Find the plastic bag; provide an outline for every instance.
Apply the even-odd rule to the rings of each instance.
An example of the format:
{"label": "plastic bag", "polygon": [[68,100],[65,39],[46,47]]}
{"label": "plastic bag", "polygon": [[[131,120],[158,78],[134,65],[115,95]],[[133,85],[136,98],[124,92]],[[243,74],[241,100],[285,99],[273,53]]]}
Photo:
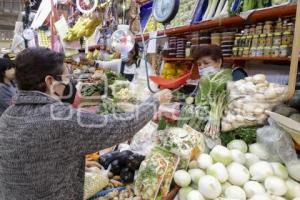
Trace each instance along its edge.
{"label": "plastic bag", "polygon": [[268,117],[265,112],[267,110],[272,110],[275,106],[280,104],[286,100],[287,96],[287,87],[285,86],[267,82],[266,80],[262,83],[254,83],[253,77],[247,77],[246,79],[235,82],[229,82],[227,86],[229,94],[229,104],[222,119],[222,131],[225,132],[242,127],[247,127],[266,124],[265,123]]}
{"label": "plastic bag", "polygon": [[287,165],[297,160],[297,156],[296,152],[294,148],[294,144],[290,136],[282,129],[277,125],[275,121],[270,118],[268,120],[270,125],[257,130],[257,139],[258,143],[264,145],[269,152],[271,156],[270,160],[273,161],[280,161]]}
{"label": "plastic bag", "polygon": [[131,144],[130,146],[132,151],[141,155],[145,155],[149,154],[156,144],[155,143],[156,137],[155,137],[158,125],[155,123],[151,121],[134,136],[131,142]]}

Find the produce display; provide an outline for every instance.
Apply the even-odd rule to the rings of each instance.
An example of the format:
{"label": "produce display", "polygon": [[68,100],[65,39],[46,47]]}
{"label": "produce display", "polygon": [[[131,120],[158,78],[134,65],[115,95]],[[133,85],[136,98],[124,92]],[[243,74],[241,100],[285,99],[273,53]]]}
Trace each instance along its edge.
{"label": "produce display", "polygon": [[196,0],[181,0],[180,3],[179,10],[174,20],[172,21],[171,22],[170,27],[174,27],[181,26],[188,24],[191,22],[191,17],[192,19],[193,12],[195,9],[195,5],[196,5],[198,1]]}
{"label": "produce display", "polygon": [[229,101],[228,107],[225,111],[225,114],[222,119],[222,131],[225,132],[234,129],[242,127],[246,127],[250,126],[261,125],[265,123],[268,117],[265,111],[268,110],[272,110],[275,106],[280,104],[286,100],[287,94],[287,88],[288,87],[272,83],[269,83],[266,79],[265,75],[259,74],[252,77],[248,77],[243,80],[228,83]]}
{"label": "produce display", "polygon": [[95,31],[97,26],[101,24],[102,21],[99,16],[95,15],[93,16],[83,16],[78,19],[75,25],[71,28],[69,30],[67,34],[64,39],[67,41],[71,41],[78,40],[82,37],[90,37]]}
{"label": "produce display", "polygon": [[176,78],[180,77],[185,74],[189,72],[189,66],[185,65],[186,64],[176,63],[165,63],[163,68],[161,72],[161,77],[162,77],[168,80],[176,79]]}
{"label": "produce display", "polygon": [[178,186],[182,187],[179,192],[179,200],[190,200],[194,199],[198,200],[211,199],[228,199],[253,200],[296,199],[300,197],[300,185],[295,179],[291,178],[288,168],[283,163],[268,161],[269,155],[262,145],[256,143],[248,146],[243,140],[233,140],[226,147],[219,145],[214,147],[209,154],[202,154],[195,160],[196,164],[187,170],[179,170],[175,172],[174,181]]}
{"label": "produce display", "polygon": [[231,15],[236,15],[240,13],[241,12],[245,12],[256,9],[266,8],[266,7],[282,5],[291,2],[288,0],[256,0],[258,1],[250,0],[199,0],[193,19],[193,23],[199,23],[199,22],[212,19],[226,16]]}
{"label": "produce display", "polygon": [[[155,31],[155,20],[153,16],[151,16],[148,21],[145,28],[144,32],[146,33],[150,32]],[[163,25],[162,24],[157,22],[156,25],[157,30],[161,30],[163,29]]]}

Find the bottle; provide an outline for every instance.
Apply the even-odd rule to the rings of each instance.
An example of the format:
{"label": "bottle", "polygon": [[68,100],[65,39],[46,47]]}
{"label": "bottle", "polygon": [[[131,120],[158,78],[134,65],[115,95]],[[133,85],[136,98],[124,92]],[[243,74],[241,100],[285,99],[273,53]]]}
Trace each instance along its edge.
{"label": "bottle", "polygon": [[191,42],[187,42],[185,52],[185,56],[187,57],[191,57]]}

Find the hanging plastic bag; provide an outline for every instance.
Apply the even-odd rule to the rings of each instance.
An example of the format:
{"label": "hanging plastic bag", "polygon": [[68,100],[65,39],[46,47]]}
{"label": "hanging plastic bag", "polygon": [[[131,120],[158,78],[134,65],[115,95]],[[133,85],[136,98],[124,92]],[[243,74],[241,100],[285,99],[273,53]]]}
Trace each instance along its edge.
{"label": "hanging plastic bag", "polygon": [[264,145],[269,152],[271,156],[270,160],[273,161],[281,161],[285,164],[288,165],[288,164],[298,160],[296,152],[294,148],[294,144],[290,136],[282,129],[277,125],[275,121],[270,118],[268,120],[270,126],[266,126],[262,128],[257,130],[257,139],[258,143]]}

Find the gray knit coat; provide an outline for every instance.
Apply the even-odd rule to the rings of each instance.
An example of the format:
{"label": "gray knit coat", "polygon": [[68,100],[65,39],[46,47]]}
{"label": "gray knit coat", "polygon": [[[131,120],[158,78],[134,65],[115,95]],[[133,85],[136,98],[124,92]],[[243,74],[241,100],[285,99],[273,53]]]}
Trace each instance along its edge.
{"label": "gray knit coat", "polygon": [[114,145],[127,140],[131,137],[148,122],[149,122],[158,106],[159,102],[151,98],[136,109],[137,112],[117,115],[99,115],[73,109],[45,94],[33,91],[21,91],[17,97],[15,105],[8,108],[3,114],[0,119],[0,200],[83,200],[83,194],[84,175],[85,167],[85,155]]}

